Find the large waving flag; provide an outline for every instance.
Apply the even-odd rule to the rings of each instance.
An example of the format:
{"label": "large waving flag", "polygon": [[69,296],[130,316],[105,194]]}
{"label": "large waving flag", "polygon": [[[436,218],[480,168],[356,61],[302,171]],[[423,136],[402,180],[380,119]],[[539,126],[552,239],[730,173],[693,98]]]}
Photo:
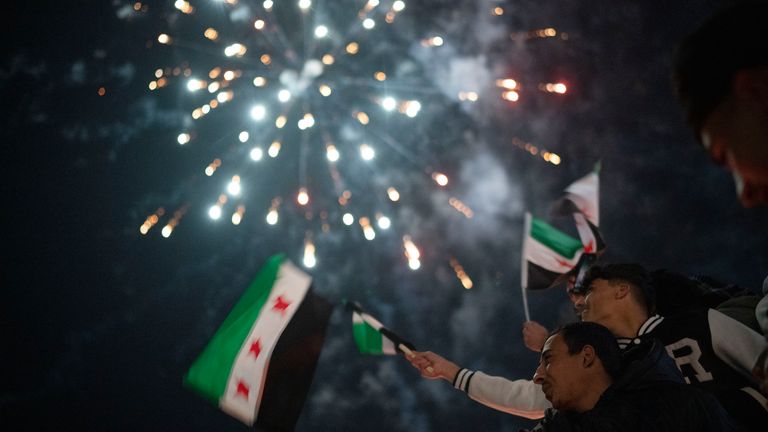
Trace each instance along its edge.
{"label": "large waving flag", "polygon": [[412,344],[385,327],[377,319],[365,312],[358,303],[351,302],[347,305],[352,309],[353,323],[353,334],[356,345],[360,353],[374,355],[395,355],[398,351],[406,353],[414,349]]}
{"label": "large waving flag", "polygon": [[311,277],[296,267],[281,254],[271,258],[242,296],[189,370],[185,378],[185,384],[216,404],[227,413],[247,424],[268,430],[293,430],[312,381],[317,361],[322,348],[326,327],[333,307],[311,291]]}
{"label": "large waving flag", "polygon": [[584,251],[581,241],[564,233],[540,219],[533,217],[526,211],[521,269],[521,285],[526,321],[530,320],[527,298],[527,291],[545,289],[563,282],[568,273],[576,267]]}
{"label": "large waving flag", "polygon": [[579,235],[582,241],[586,253],[601,253],[605,248],[605,244],[599,232],[599,178],[600,164],[598,163],[593,171],[570,185],[565,190],[565,196],[555,204],[555,213],[562,215],[573,215]]}

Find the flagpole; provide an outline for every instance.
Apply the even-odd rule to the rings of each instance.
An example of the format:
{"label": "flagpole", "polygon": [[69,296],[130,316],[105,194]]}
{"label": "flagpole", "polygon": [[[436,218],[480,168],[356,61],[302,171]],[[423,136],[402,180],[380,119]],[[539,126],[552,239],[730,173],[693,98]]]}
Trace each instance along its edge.
{"label": "flagpole", "polygon": [[405,353],[408,357],[412,357],[415,356],[415,355],[412,350],[411,350],[406,346],[404,344],[400,343],[398,346],[399,349]]}
{"label": "flagpole", "polygon": [[521,255],[521,288],[524,313],[526,322],[530,321],[530,314],[527,296],[528,275],[527,262],[526,258],[527,256],[527,244],[526,240],[531,228],[531,214],[527,211],[525,214],[523,237],[523,249]]}

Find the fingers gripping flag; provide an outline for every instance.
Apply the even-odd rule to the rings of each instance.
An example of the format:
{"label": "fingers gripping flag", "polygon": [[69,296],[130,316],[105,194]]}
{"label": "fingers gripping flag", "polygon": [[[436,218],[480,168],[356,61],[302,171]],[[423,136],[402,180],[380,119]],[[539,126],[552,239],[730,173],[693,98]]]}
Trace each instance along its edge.
{"label": "fingers gripping flag", "polygon": [[203,351],[190,368],[185,378],[186,385],[216,404],[227,413],[247,424],[266,430],[293,430],[310,387],[332,308],[325,300],[313,293],[311,287],[312,279],[279,254],[271,258],[239,300]]}
{"label": "fingers gripping flag", "polygon": [[399,351],[406,352],[414,349],[413,345],[385,327],[376,319],[364,311],[360,305],[356,303],[348,303],[349,307],[352,309],[353,327],[353,334],[356,345],[360,353],[372,355],[395,355]]}

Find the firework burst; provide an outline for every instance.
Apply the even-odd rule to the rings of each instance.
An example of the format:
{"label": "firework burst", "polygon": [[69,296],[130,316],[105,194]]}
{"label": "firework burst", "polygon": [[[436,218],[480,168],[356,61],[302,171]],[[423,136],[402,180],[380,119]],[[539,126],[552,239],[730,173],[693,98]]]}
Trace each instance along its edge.
{"label": "firework burst", "polygon": [[418,189],[447,188],[449,175],[433,168],[442,164],[435,157],[446,144],[429,138],[444,114],[444,97],[430,82],[430,74],[408,52],[413,43],[435,48],[443,44],[439,35],[424,36],[398,26],[399,21],[409,19],[404,1],[271,1],[249,2],[232,0],[194,3],[179,0],[167,11],[158,11],[162,27],[149,45],[162,59],[147,87],[152,92],[171,93],[184,113],[175,142],[199,161],[193,180],[174,194],[178,199],[150,213],[140,228],[141,235],[149,235],[152,227],[158,225],[166,238],[182,225],[183,216],[204,211],[212,221],[267,229],[282,224],[295,243],[303,242],[303,265],[313,268],[318,262],[315,243],[340,230],[358,232],[354,235],[374,242],[383,233],[394,231],[393,238],[405,238],[403,249],[413,269],[418,268],[418,248],[398,222],[398,208],[426,200]]}

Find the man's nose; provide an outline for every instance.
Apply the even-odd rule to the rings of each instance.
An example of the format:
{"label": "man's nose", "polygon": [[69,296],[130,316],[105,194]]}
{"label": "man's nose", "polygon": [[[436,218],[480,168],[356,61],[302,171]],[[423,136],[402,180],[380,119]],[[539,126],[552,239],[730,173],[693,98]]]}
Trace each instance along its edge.
{"label": "man's nose", "polygon": [[727,167],[728,163],[727,152],[726,146],[719,139],[707,134],[702,134],[701,141],[704,147],[708,153],[713,163],[720,166]]}
{"label": "man's nose", "polygon": [[724,147],[718,144],[713,144],[708,150],[710,157],[713,163],[722,167],[727,167],[728,163],[727,157],[727,153]]}
{"label": "man's nose", "polygon": [[734,176],[736,182],[737,190],[741,203],[745,207],[753,207],[762,204],[768,204],[768,186],[764,185],[756,185],[746,181],[739,177]]}

